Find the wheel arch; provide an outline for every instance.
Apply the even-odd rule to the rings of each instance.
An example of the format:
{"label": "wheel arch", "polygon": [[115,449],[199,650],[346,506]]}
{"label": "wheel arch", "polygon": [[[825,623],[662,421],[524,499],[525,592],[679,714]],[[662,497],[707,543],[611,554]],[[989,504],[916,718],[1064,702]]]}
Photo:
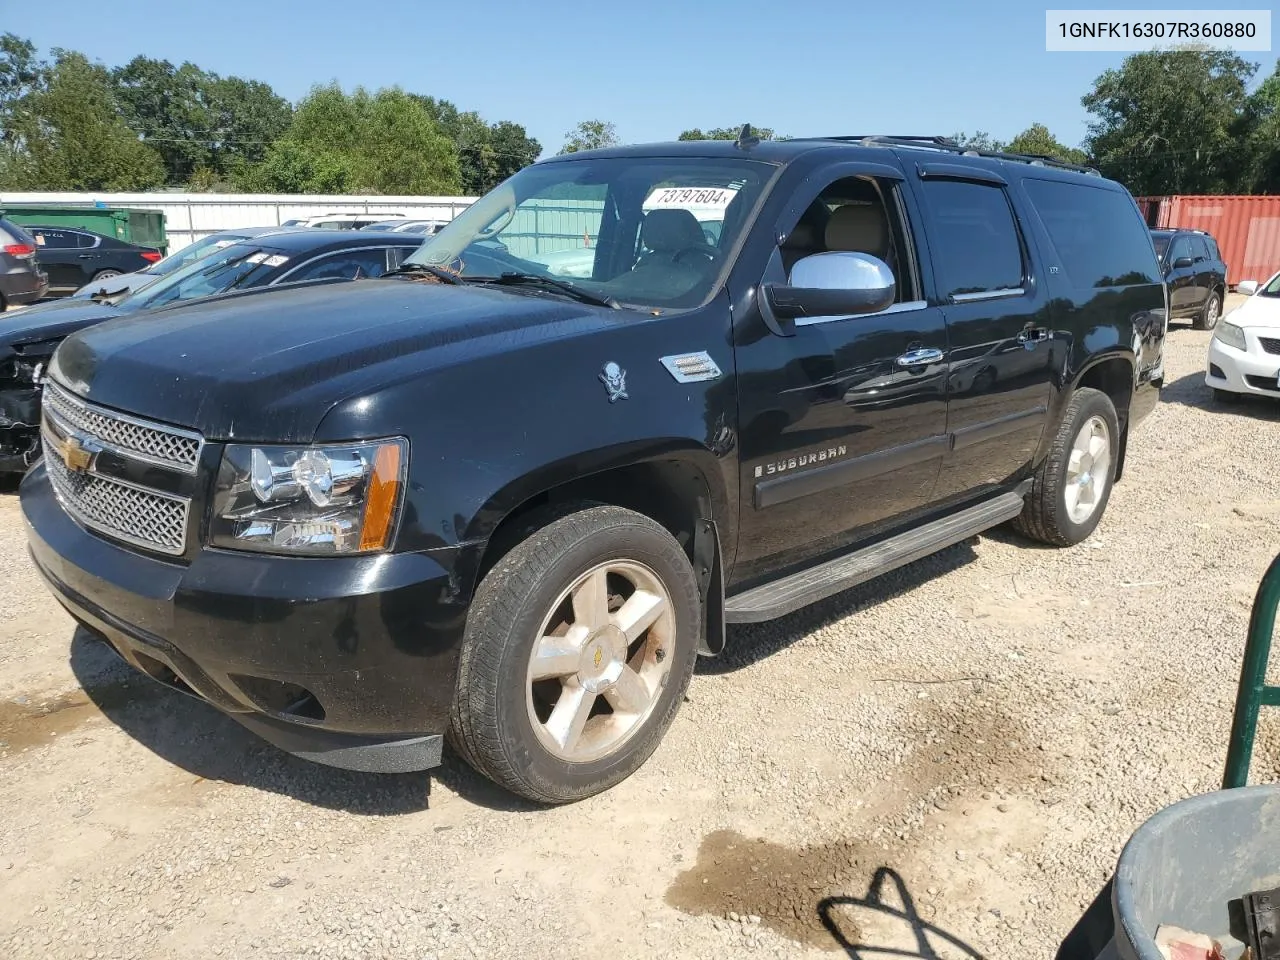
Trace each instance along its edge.
{"label": "wheel arch", "polygon": [[1091,359],[1078,373],[1072,385],[1072,393],[1082,388],[1096,389],[1108,396],[1116,411],[1120,435],[1117,439],[1116,469],[1113,480],[1119,481],[1122,476],[1129,432],[1128,426],[1129,412],[1136,384],[1134,359],[1129,353],[1113,353]]}
{"label": "wheel arch", "polygon": [[[724,648],[724,578],[726,539],[735,533],[719,459],[703,446],[676,440],[654,444],[642,451],[605,451],[546,466],[507,485],[492,495],[478,514],[467,539],[485,541],[473,571],[467,571],[467,594],[471,593],[492,567],[531,531],[580,504],[603,503],[634,510],[658,522],[676,538],[690,559],[703,599],[704,629],[699,651],[713,656]],[[592,469],[585,473],[583,459],[590,460]]]}

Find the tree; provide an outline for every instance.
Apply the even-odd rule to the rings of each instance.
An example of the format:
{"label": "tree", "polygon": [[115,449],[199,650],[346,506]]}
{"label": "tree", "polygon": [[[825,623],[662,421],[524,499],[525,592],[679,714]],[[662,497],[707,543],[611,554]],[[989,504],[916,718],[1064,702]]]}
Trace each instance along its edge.
{"label": "tree", "polygon": [[1242,157],[1235,178],[1234,191],[1269,194],[1280,193],[1280,63],[1276,68],[1248,98],[1242,115],[1237,125],[1236,139],[1242,146]]}
{"label": "tree", "polygon": [[372,95],[360,87],[347,96],[337,84],[315,87],[298,106],[288,129],[268,150],[262,163],[243,172],[238,179],[242,187],[259,190],[303,193],[456,194],[460,189],[458,157],[451,141],[443,135],[421,100],[397,88],[381,89]]}
{"label": "tree", "polygon": [[577,152],[620,145],[614,123],[598,120],[586,120],[580,122],[572,129],[565,134],[566,140],[560,151],[561,155]]}
{"label": "tree", "polygon": [[[681,141],[712,140],[736,140],[741,130],[741,125],[735,127],[713,128],[704,132],[699,128],[694,128],[680,132],[677,139]],[[779,139],[772,128],[758,128],[753,126],[751,129],[753,134],[763,140],[770,140]]]}
{"label": "tree", "polygon": [[110,75],[103,66],[90,63],[82,54],[55,49],[55,61],[35,87],[23,95],[12,119],[13,146],[6,156],[3,171],[5,186],[11,189],[46,190],[143,190],[164,183],[164,166],[158,154],[139,141],[117,113]]}
{"label": "tree", "polygon": [[111,72],[121,113],[131,128],[163,156],[169,184],[189,184],[197,168],[203,170],[202,178],[223,176],[245,164],[262,161],[269,145],[285,131],[291,118],[291,106],[266,84],[207,72],[187,61],[177,68],[171,62],[139,56]]}
{"label": "tree", "polygon": [[1245,163],[1248,145],[1238,140],[1239,123],[1246,110],[1246,87],[1257,67],[1231,52],[1184,49],[1162,52],[1142,52],[1127,57],[1119,69],[1108,70],[1098,77],[1093,88],[1080,102],[1095,118],[1090,124],[1086,146],[1091,159],[1104,175],[1119,180],[1135,195],[1220,193],[1235,188],[1234,178]]}
{"label": "tree", "polygon": [[963,148],[984,151],[999,151],[1005,149],[1005,144],[993,138],[986,132],[980,131],[971,136],[963,132],[953,133],[950,138]]}
{"label": "tree", "polygon": [[1052,157],[1074,164],[1084,164],[1087,158],[1082,150],[1064,145],[1053,136],[1044,124],[1035,123],[1014,137],[1004,148],[1008,152]]}

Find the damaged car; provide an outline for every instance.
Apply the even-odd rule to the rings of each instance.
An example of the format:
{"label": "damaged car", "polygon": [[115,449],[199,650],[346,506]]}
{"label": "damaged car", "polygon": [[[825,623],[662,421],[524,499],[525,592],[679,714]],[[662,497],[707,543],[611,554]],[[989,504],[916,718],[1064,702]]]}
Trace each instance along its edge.
{"label": "damaged car", "polygon": [[97,294],[87,299],[62,299],[26,309],[0,331],[0,474],[23,473],[39,456],[40,388],[49,358],[64,337],[98,323],[222,293],[284,283],[337,281],[379,276],[398,267],[401,261],[420,246],[422,239],[412,235],[319,229],[275,234],[232,243],[138,289]]}

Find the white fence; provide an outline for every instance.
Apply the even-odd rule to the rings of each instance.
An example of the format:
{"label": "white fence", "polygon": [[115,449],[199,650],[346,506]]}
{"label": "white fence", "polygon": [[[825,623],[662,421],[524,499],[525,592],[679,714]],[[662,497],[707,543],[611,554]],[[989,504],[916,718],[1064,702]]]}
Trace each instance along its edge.
{"label": "white fence", "polygon": [[0,192],[0,206],[7,203],[99,204],[110,207],[128,207],[162,211],[165,216],[170,253],[213,232],[241,227],[278,225],[289,219],[332,213],[402,214],[411,218],[449,220],[476,200],[470,197],[287,195],[187,193],[132,193]]}

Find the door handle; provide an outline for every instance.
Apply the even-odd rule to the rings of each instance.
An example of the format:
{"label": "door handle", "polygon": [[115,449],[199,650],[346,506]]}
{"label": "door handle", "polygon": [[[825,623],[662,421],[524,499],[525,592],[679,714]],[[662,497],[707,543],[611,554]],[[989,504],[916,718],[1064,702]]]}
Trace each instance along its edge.
{"label": "door handle", "polygon": [[1048,332],[1047,328],[1040,328],[1025,328],[1018,333],[1017,338],[1018,343],[1037,342],[1048,339]]}
{"label": "door handle", "polygon": [[934,363],[942,360],[944,356],[943,351],[935,348],[923,348],[909,351],[896,359],[897,366],[910,367]]}
{"label": "door handle", "polygon": [[78,255],[78,259],[96,259],[98,255],[86,254],[81,254],[83,255]]}

